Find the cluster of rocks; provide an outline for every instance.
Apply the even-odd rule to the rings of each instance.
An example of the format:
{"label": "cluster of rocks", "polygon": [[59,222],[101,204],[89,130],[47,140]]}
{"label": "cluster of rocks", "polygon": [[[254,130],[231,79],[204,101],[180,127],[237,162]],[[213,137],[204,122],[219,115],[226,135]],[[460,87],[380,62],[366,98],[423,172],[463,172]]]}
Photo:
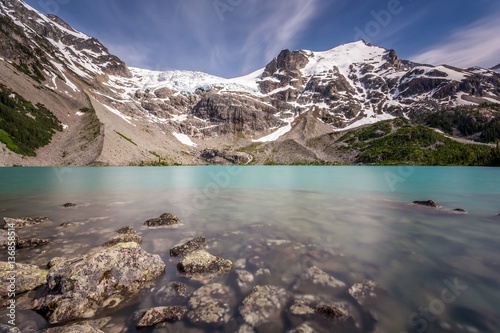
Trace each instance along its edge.
{"label": "cluster of rocks", "polygon": [[[8,229],[16,230],[25,228],[43,223],[51,223],[50,219],[46,217],[36,217],[16,218],[12,218],[4,217],[3,219],[5,223],[3,228],[7,230],[0,230],[0,248],[7,248],[10,242],[9,237]],[[45,245],[50,243],[50,240],[46,239],[32,238],[20,238],[16,231],[14,234],[14,239],[15,247],[18,249],[32,248]]]}
{"label": "cluster of rocks", "polygon": [[[332,330],[362,332],[366,327],[366,318],[376,322],[370,311],[371,305],[388,292],[372,281],[363,281],[350,286],[314,265],[289,278],[280,275],[281,282],[272,282],[273,276],[267,258],[252,256],[234,262],[211,254],[205,249],[209,242],[202,236],[184,241],[170,249],[169,253],[181,277],[186,278],[189,282],[172,281],[154,293],[153,300],[157,306],[139,311],[132,317],[137,328],[165,326],[185,318],[193,325],[227,328],[237,332],[284,331],[286,321],[297,328],[292,332],[328,332]],[[91,320],[100,309],[116,307],[132,295],[152,285],[164,272],[166,265],[158,255],[148,253],[139,246],[142,240],[133,227],[128,226],[117,230],[116,235],[99,247],[82,256],[75,258],[53,258],[44,270],[36,266],[17,264],[18,278],[15,294],[22,294],[34,290],[23,304],[24,308],[36,311],[51,324],[62,324],[72,321],[79,322],[44,330],[49,333],[68,332],[101,332],[110,319]],[[264,239],[261,244],[279,256],[280,251],[305,251],[317,259],[331,254],[321,253],[317,248],[305,246],[299,247],[291,241],[282,239]],[[174,214],[166,213],[157,218],[146,221],[145,225],[153,227],[174,225],[181,222]],[[7,286],[9,263],[0,263],[0,278],[3,286]],[[18,225],[32,225],[47,220],[41,219],[17,219]],[[5,302],[8,289],[2,287],[0,294],[1,300]]]}

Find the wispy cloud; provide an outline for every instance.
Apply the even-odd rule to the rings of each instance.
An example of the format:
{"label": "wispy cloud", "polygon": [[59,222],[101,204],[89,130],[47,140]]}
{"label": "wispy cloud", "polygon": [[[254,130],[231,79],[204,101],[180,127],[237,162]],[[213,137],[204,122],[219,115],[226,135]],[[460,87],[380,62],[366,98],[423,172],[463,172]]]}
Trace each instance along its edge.
{"label": "wispy cloud", "polygon": [[415,61],[422,63],[435,64],[447,64],[459,67],[470,67],[475,66],[490,67],[500,62],[500,21],[497,14],[483,18],[463,28],[459,29],[454,32],[442,43],[431,48],[423,53],[417,54],[410,58]]}
{"label": "wispy cloud", "polygon": [[[249,69],[257,62],[261,61],[263,55],[268,61],[276,56],[281,49],[293,47],[299,35],[311,22],[320,8],[319,1],[315,0],[279,0],[277,1],[260,1],[252,5],[255,7],[246,9],[255,12],[266,13],[266,15],[262,15],[259,23],[255,24],[256,28],[250,31],[244,44],[241,49],[246,58],[244,63],[245,69]],[[262,11],[262,7],[267,7],[263,10]]]}

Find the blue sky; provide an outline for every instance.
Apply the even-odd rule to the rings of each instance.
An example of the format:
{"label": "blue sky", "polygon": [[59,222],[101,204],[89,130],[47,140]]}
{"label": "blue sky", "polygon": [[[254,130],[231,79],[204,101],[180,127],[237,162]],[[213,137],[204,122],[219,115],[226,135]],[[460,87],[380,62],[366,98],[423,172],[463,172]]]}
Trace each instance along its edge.
{"label": "blue sky", "polygon": [[78,30],[95,37],[130,66],[159,70],[171,70],[175,69],[196,70],[228,78],[244,75],[263,67],[284,48],[321,51],[363,38],[376,45],[396,50],[400,58],[435,64],[445,63],[461,67],[478,66],[491,67],[500,62],[500,4],[498,0],[384,0],[370,1],[348,0],[104,0],[24,0],[29,4],[40,11],[57,15]]}

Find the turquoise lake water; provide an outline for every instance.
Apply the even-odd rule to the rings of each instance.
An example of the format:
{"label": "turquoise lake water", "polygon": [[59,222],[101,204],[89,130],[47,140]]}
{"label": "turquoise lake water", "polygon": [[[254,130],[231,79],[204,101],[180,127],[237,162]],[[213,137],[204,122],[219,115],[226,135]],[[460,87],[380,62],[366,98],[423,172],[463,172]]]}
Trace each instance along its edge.
{"label": "turquoise lake water", "polygon": [[[235,261],[239,259],[264,258],[259,265],[270,270],[271,274],[255,281],[284,287],[292,295],[294,282],[308,268],[314,265],[350,286],[365,279],[374,280],[388,291],[388,296],[368,309],[358,308],[364,314],[354,332],[369,332],[377,328],[381,332],[499,332],[500,278],[500,168],[434,167],[177,167],[153,168],[118,167],[100,168],[0,168],[0,217],[48,216],[54,223],[19,230],[20,236],[46,238],[52,243],[42,248],[18,250],[18,261],[44,266],[55,256],[76,257],[109,240],[121,226],[131,225],[137,229],[143,238],[142,246],[146,251],[160,255],[167,264],[166,274],[157,281],[156,290],[172,281],[190,282],[178,276],[175,267],[177,262],[169,257],[168,250],[183,240],[202,235],[208,238],[210,253]],[[121,307],[99,311],[97,317],[110,315],[114,319],[103,330],[107,332],[136,331],[128,316],[136,311],[159,305],[154,290],[148,290],[144,295],[125,301]],[[233,320],[221,327],[194,327],[186,320],[172,324],[167,328],[145,329],[140,332],[165,332],[236,331],[241,323],[236,306]],[[165,212],[174,213],[183,223],[175,229],[147,229],[142,223]],[[26,311],[19,314],[25,321],[42,328],[48,326],[39,315]],[[463,287],[449,303],[440,301],[444,290],[455,283]],[[444,208],[436,209],[412,205],[413,200],[436,200]],[[266,245],[266,240],[287,240],[295,247],[277,249]],[[284,315],[279,327],[285,332],[297,326]],[[234,275],[220,277],[220,282],[234,285]],[[239,304],[246,295],[236,292],[234,303]],[[60,207],[67,202],[79,204],[74,208]],[[465,209],[469,214],[452,213],[455,208]],[[70,228],[58,227],[62,222],[73,222]],[[369,311],[376,320],[364,320]],[[353,303],[346,291],[343,300]],[[5,260],[6,253],[0,253],[0,260]]]}

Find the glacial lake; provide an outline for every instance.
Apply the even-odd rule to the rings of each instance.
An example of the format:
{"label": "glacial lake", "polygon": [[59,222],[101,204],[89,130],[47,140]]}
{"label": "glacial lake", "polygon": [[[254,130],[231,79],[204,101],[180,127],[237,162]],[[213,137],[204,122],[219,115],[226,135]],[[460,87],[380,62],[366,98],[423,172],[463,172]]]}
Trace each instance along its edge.
{"label": "glacial lake", "polygon": [[[247,259],[247,268],[255,277],[255,284],[269,284],[284,288],[290,296],[277,325],[283,333],[293,329],[301,322],[290,320],[287,312],[295,293],[294,284],[309,267],[316,266],[346,284],[346,290],[338,298],[352,304],[358,313],[358,327],[349,332],[447,332],[499,332],[500,321],[500,168],[436,167],[330,167],[266,166],[236,167],[210,166],[150,168],[122,167],[90,168],[0,168],[0,217],[48,216],[53,222],[17,230],[20,236],[50,239],[51,243],[42,247],[17,250],[17,262],[45,266],[51,258],[60,256],[72,258],[82,255],[116,235],[116,230],[127,225],[133,226],[143,238],[141,246],[147,252],[160,255],[167,266],[165,274],[157,280],[155,285],[126,300],[116,308],[100,310],[96,318],[111,316],[113,320],[102,330],[106,332],[135,332],[135,323],[130,317],[137,311],[163,305],[154,294],[171,281],[181,281],[196,289],[202,285],[179,276],[176,267],[178,259],[169,257],[169,249],[183,241],[204,235],[208,242],[207,252],[235,262],[239,259]],[[237,308],[248,294],[239,291],[232,271],[213,280],[234,288],[232,318],[226,325],[218,327],[192,325],[187,318],[164,327],[141,329],[140,332],[236,332],[243,322]],[[364,280],[373,280],[388,292],[368,307],[359,306],[347,291],[351,285]],[[176,227],[147,229],[142,223],[166,212],[174,213],[183,222]],[[48,326],[42,317],[30,311],[18,311],[18,325],[38,325],[39,330]],[[439,209],[412,205],[413,200],[436,200],[443,208]],[[268,269],[270,274],[255,275],[259,267]],[[63,208],[63,203],[77,203],[75,208]],[[455,208],[466,209],[467,214],[452,212]],[[0,250],[0,260],[6,260],[6,250]],[[64,222],[72,222],[72,227],[59,227]],[[2,311],[2,323],[7,320]]]}

